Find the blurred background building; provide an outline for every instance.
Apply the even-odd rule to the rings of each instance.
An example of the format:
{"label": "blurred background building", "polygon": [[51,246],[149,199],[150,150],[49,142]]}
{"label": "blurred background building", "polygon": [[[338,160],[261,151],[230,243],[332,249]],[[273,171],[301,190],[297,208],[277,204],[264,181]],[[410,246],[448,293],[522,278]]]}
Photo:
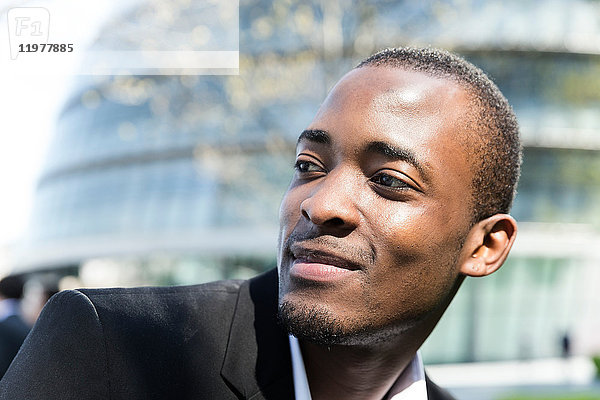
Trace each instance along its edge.
{"label": "blurred background building", "polygon": [[[342,1],[244,0],[239,4],[240,76],[113,76],[76,78],[70,98],[62,109],[39,181],[28,234],[15,250],[14,273],[49,272],[78,277],[79,283],[90,286],[194,283],[221,278],[247,277],[274,266],[279,202],[292,173],[295,139],[310,121],[332,84],[360,60],[383,47],[410,45],[442,47],[459,53],[489,73],[515,109],[522,128],[524,155],[522,175],[513,213],[521,225],[517,243],[505,266],[490,278],[468,279],[422,352],[430,363],[531,359],[561,356],[563,337],[568,336],[573,354],[600,354],[600,298],[596,295],[600,282],[600,162],[600,2],[591,0],[511,1],[456,0],[434,1]],[[202,50],[216,47],[219,35],[189,1],[153,2],[141,3],[121,14],[100,32],[94,46],[100,49],[122,42],[144,47],[145,30],[166,24],[187,28],[166,30],[165,42],[189,41]]]}

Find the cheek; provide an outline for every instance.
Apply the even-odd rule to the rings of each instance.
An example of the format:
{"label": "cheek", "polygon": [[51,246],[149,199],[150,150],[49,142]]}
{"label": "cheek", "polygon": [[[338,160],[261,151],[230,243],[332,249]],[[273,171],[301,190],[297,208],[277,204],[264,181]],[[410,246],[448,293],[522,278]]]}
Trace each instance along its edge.
{"label": "cheek", "polygon": [[386,222],[379,225],[378,232],[374,234],[375,240],[382,239],[386,241],[385,246],[396,249],[406,255],[420,258],[428,255],[433,256],[443,256],[439,253],[456,251],[461,242],[460,238],[464,236],[468,230],[468,219],[462,202],[459,206],[446,201],[434,201],[415,206],[410,203],[400,203],[393,209],[379,211],[379,219]]}
{"label": "cheek", "polygon": [[285,231],[290,229],[289,227],[293,220],[297,220],[298,216],[300,212],[300,204],[296,198],[294,189],[290,187],[285,193],[282,199],[279,210],[280,234],[285,234]]}
{"label": "cheek", "polygon": [[382,289],[379,300],[383,304],[387,302],[398,304],[400,309],[416,315],[432,309],[451,289],[458,275],[456,263],[459,250],[457,235],[451,225],[440,223],[444,218],[441,212],[436,212],[430,208],[422,209],[412,207],[408,204],[401,204],[397,210],[381,214],[386,223],[381,225],[379,231],[374,234],[377,250],[377,262],[379,266],[386,266],[373,271],[372,277]]}
{"label": "cheek", "polygon": [[300,188],[291,186],[284,195],[281,202],[279,210],[279,231],[278,244],[279,262],[281,259],[283,246],[297,225],[301,217],[301,204],[303,197]]}
{"label": "cheek", "polygon": [[283,196],[279,209],[279,224],[280,222],[278,237],[277,262],[277,267],[279,275],[280,292],[285,291],[283,288],[287,285],[288,278],[288,274],[283,272],[287,270],[286,265],[288,261],[284,250],[284,244],[289,237],[297,221],[295,210],[299,210],[300,206],[295,204],[293,193],[291,187]]}
{"label": "cheek", "polygon": [[433,210],[429,207],[418,207],[414,206],[409,203],[399,203],[392,209],[384,210],[380,210],[376,216],[381,223],[377,224],[373,236],[379,247],[383,253],[391,252],[406,259],[418,259],[428,254],[428,249],[432,243],[439,243],[440,239],[440,230],[436,223],[436,219]]}

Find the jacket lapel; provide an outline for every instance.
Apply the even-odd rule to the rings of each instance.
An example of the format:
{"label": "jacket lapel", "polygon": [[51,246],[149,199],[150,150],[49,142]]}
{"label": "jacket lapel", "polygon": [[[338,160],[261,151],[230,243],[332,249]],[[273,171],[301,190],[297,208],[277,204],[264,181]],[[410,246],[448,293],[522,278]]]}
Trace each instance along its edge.
{"label": "jacket lapel", "polygon": [[277,304],[278,288],[277,273],[275,269],[243,283],[240,289],[228,340],[223,366],[221,370],[222,377],[245,399],[257,400],[262,399],[294,399],[294,394],[290,352],[287,334],[277,325]]}

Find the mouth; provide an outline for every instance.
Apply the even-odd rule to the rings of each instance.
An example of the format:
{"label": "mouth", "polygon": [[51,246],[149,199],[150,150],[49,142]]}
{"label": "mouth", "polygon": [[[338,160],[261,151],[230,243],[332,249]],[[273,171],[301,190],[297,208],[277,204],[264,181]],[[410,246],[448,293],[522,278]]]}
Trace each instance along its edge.
{"label": "mouth", "polygon": [[314,248],[304,245],[293,244],[290,249],[291,253],[292,262],[290,270],[290,277],[298,279],[327,282],[351,276],[364,269],[361,265],[345,257],[320,248]]}

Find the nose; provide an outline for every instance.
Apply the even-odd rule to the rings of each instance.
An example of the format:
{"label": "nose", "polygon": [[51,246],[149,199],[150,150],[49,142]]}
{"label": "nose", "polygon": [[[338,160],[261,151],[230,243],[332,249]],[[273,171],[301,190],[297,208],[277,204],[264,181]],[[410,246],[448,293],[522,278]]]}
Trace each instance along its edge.
{"label": "nose", "polygon": [[358,192],[353,183],[357,177],[346,176],[342,173],[336,173],[331,171],[319,181],[309,196],[300,203],[302,215],[316,225],[325,228],[332,228],[346,230],[351,230],[357,227],[360,219],[360,214],[356,203]]}

